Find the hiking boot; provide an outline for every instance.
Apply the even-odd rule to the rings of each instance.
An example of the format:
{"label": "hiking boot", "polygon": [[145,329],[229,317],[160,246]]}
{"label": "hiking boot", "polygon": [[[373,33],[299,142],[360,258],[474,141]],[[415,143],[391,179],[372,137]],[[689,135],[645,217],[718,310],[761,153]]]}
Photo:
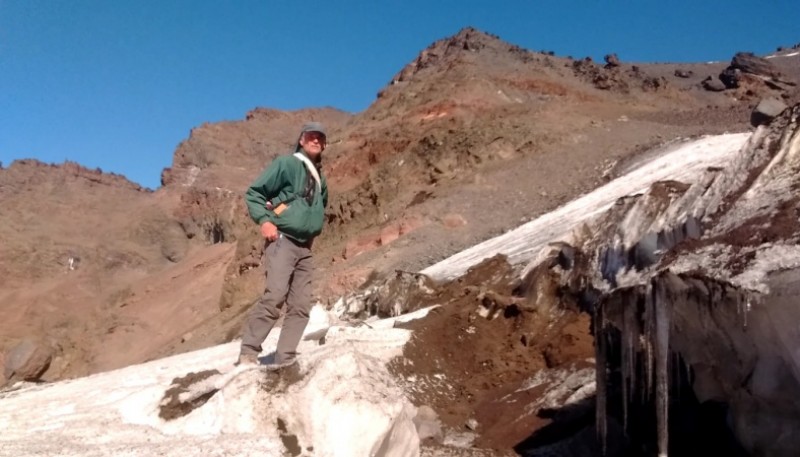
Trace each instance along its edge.
{"label": "hiking boot", "polygon": [[265,390],[280,392],[285,392],[287,388],[301,380],[303,376],[300,370],[300,366],[295,359],[287,363],[267,365],[265,368],[265,377],[262,386]]}
{"label": "hiking boot", "polygon": [[258,354],[240,354],[238,359],[235,365],[237,366],[242,365],[259,365]]}

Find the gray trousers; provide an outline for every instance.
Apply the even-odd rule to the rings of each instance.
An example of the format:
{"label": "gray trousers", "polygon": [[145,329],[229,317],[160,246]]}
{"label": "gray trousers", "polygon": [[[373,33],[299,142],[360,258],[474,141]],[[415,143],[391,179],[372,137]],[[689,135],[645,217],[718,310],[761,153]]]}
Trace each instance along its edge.
{"label": "gray trousers", "polygon": [[277,345],[275,363],[281,364],[293,361],[297,354],[296,350],[309,319],[312,295],[311,279],[312,275],[312,257],[310,248],[299,245],[282,235],[276,241],[269,244],[266,249],[266,285],[265,292],[252,308],[244,325],[241,349],[241,353],[257,355],[263,350],[261,346],[280,316],[280,309],[285,301],[287,307],[286,314]]}

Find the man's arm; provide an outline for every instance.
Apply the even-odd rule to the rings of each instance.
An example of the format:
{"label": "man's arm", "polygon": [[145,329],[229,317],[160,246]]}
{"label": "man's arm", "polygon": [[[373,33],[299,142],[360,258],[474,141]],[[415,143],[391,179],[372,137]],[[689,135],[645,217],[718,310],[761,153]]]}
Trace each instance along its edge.
{"label": "man's arm", "polygon": [[270,165],[251,185],[245,193],[245,200],[250,216],[259,226],[266,222],[274,222],[274,213],[266,208],[267,201],[277,196],[285,184],[283,161],[278,157]]}

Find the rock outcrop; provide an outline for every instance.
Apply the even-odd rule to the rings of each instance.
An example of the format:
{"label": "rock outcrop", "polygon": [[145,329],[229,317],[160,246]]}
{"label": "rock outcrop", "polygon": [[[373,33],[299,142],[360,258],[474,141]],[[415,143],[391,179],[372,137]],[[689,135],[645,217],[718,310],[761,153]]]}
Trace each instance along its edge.
{"label": "rock outcrop", "polygon": [[616,53],[611,53],[613,54],[609,54],[605,55],[604,60],[606,63],[606,68],[610,68],[617,67],[621,65],[621,63]]}
{"label": "rock outcrop", "polygon": [[731,62],[730,67],[741,70],[742,72],[757,75],[778,79],[782,77],[780,71],[766,59],[756,56],[752,53],[744,52],[740,52],[735,55]]}
{"label": "rock outcrop", "polygon": [[791,81],[784,75],[768,60],[747,52],[739,52],[732,59],[731,64],[720,73],[719,78],[725,85],[729,89],[735,89],[745,85],[754,85],[759,87],[766,84],[769,88],[779,90],[784,90],[789,86],[795,86],[795,82]]}
{"label": "rock outcrop", "polygon": [[602,66],[595,64],[590,57],[574,61],[572,67],[575,76],[589,82],[597,89],[624,93],[632,93],[638,90],[645,92],[654,92],[668,87],[667,81],[662,77],[654,77],[649,75],[638,66],[634,65],[627,69],[623,68],[615,54],[606,55],[606,65]]}

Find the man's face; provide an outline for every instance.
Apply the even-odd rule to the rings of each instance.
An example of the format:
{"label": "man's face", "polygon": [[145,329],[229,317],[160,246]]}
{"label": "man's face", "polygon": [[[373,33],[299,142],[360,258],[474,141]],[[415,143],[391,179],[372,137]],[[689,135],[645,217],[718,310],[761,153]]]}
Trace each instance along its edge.
{"label": "man's face", "polygon": [[317,158],[326,146],[326,139],[325,135],[319,132],[311,131],[309,132],[304,132],[300,140],[300,144],[308,155],[313,158]]}

